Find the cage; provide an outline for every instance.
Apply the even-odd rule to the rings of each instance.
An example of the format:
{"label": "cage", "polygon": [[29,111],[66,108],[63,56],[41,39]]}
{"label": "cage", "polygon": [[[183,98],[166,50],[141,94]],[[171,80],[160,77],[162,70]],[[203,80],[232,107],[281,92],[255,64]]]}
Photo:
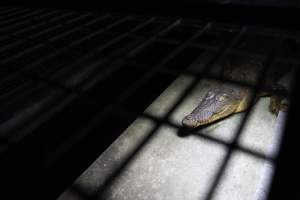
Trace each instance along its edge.
{"label": "cage", "polygon": [[[0,58],[1,72],[0,86],[1,182],[9,198],[78,199],[286,199],[297,199],[297,184],[291,183],[298,177],[297,156],[297,88],[299,37],[297,20],[298,1],[244,1],[173,1],[157,2],[122,1],[78,2],[59,1],[39,2],[14,0],[0,3]],[[249,92],[247,106],[240,112],[233,112],[221,118],[192,129],[183,126],[182,120],[205,100],[209,91],[215,92],[224,86],[233,90]],[[212,107],[203,109],[216,116],[225,110],[215,111],[216,100]],[[275,105],[276,113],[270,112],[270,105]],[[288,15],[277,15],[287,11]]]}

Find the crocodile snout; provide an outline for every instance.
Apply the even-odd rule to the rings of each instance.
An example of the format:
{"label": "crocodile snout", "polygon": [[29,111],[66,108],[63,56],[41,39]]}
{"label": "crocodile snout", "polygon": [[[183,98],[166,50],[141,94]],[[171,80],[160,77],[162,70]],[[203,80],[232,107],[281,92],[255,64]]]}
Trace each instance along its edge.
{"label": "crocodile snout", "polygon": [[191,115],[187,115],[189,116],[184,117],[182,121],[182,125],[185,127],[190,128],[196,128],[198,125],[198,121],[193,119]]}
{"label": "crocodile snout", "polygon": [[209,91],[206,96],[194,110],[188,115],[183,118],[182,123],[183,126],[189,128],[195,128],[202,125],[205,125],[235,113],[235,112],[241,101],[241,97],[238,92],[233,90],[229,88],[220,87]]}

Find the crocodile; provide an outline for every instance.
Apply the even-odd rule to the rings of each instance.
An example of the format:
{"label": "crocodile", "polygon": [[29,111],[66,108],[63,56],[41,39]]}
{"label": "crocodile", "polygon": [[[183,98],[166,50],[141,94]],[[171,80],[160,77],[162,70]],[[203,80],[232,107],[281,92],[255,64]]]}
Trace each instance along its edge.
{"label": "crocodile", "polygon": [[[245,111],[250,107],[252,98],[256,101],[263,96],[271,96],[269,109],[272,113],[277,114],[279,110],[284,108],[280,103],[280,102],[284,95],[276,95],[285,93],[285,89],[276,83],[284,74],[288,72],[289,68],[286,64],[278,63],[270,67],[270,70],[268,70],[262,84],[262,88],[272,88],[271,93],[270,91],[260,90],[255,95],[253,88],[231,83],[218,82],[215,86],[209,89],[205,96],[194,110],[189,114],[183,118],[182,123],[183,126],[189,128],[196,128],[200,126],[207,125],[236,113],[239,113]],[[256,58],[250,56],[248,57],[235,56],[231,55],[226,57],[221,64],[221,78],[222,78],[254,85],[258,83],[259,74],[263,73],[264,65],[262,61]]]}

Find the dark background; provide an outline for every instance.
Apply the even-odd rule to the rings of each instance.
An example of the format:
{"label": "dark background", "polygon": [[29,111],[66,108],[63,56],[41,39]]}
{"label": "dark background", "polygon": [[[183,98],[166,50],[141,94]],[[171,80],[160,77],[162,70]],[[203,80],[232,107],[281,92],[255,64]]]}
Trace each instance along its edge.
{"label": "dark background", "polygon": [[267,26],[274,26],[294,29],[300,27],[299,17],[300,17],[298,0],[221,0],[79,0],[75,1],[69,0],[46,0],[42,1],[30,0],[2,0],[4,5],[17,5],[35,7],[60,8],[95,11],[107,11],[130,12],[134,12],[140,14],[144,14],[181,17],[196,18],[229,22],[243,24]]}
{"label": "dark background", "polygon": [[[188,1],[170,0],[149,0],[145,1],[127,0],[85,0],[79,1],[57,0],[38,1],[28,0],[5,0],[0,3],[6,5],[43,8],[63,8],[80,10],[101,11],[114,11],[128,13],[132,12],[140,14],[169,16],[184,17],[235,23],[246,25],[254,25],[268,27],[273,27],[286,28],[296,30],[300,29],[300,17],[299,2],[295,0],[257,1],[227,1],[215,0],[210,2],[206,1],[192,0]],[[297,92],[300,79],[297,79],[293,95],[291,109],[289,115],[289,119],[284,141],[278,162],[278,166],[270,195],[270,199],[300,199],[297,195],[297,190],[299,190],[299,169],[298,159],[299,155],[298,142],[298,116],[300,112],[299,99]]]}

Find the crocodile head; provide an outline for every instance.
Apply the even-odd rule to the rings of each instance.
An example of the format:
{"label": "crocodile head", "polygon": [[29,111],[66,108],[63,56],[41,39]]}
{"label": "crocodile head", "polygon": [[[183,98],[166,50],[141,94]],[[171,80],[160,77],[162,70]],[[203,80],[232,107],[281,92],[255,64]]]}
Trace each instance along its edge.
{"label": "crocodile head", "polygon": [[242,93],[239,89],[235,89],[228,87],[216,87],[208,91],[205,97],[195,109],[188,115],[183,118],[182,122],[183,126],[190,128],[195,128],[199,126],[207,124],[223,118],[232,114],[236,112],[240,109],[240,107],[243,97]]}

